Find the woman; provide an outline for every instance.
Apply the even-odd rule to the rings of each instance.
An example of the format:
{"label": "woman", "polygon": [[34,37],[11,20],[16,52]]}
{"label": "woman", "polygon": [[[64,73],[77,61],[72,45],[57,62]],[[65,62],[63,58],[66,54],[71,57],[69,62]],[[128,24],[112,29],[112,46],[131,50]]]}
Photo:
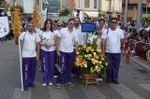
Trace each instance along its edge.
{"label": "woman", "polygon": [[[96,36],[95,34],[94,43],[98,46],[96,47],[100,49],[101,48],[101,44],[102,38],[101,39],[102,31],[103,27],[102,26],[98,26],[96,30]],[[102,80],[102,75],[99,74],[97,80],[98,81],[102,81],[103,79]]]}
{"label": "woman", "polygon": [[98,26],[96,32],[95,38],[94,39],[94,43],[96,43],[99,49],[101,46],[101,42],[102,38],[101,40],[102,31],[103,27],[102,26]]}
{"label": "woman", "polygon": [[42,69],[43,81],[42,86],[46,86],[47,84],[49,85],[53,85],[52,81],[53,77],[53,73],[55,58],[56,54],[55,51],[56,49],[55,44],[56,36],[52,29],[52,21],[51,19],[47,19],[44,23],[44,26],[42,31],[40,35],[42,40],[41,41],[41,57]]}

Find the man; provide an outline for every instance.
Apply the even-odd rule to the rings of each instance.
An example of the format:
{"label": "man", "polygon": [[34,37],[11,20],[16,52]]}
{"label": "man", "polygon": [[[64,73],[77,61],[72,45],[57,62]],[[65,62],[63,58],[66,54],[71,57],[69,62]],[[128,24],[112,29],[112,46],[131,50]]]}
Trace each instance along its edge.
{"label": "man", "polygon": [[[81,27],[81,23],[79,18],[75,18],[75,25],[73,29],[77,38],[78,38],[78,46],[81,46],[87,42],[87,33],[82,32]],[[76,70],[75,65],[72,70],[73,76],[74,74],[79,75],[78,71]],[[74,51],[74,62],[75,60],[75,55],[76,53],[74,49]]]}
{"label": "man", "polygon": [[118,74],[120,65],[121,57],[121,52],[123,49],[123,43],[124,35],[122,30],[118,28],[117,27],[117,18],[113,18],[115,17],[111,18],[110,19],[110,26],[107,30],[106,28],[102,34],[102,52],[105,52],[110,61],[110,65],[107,69],[106,71],[107,77],[107,78],[106,82],[108,83],[112,82],[116,84],[120,83],[118,81]]}
{"label": "man", "polygon": [[56,47],[57,53],[58,56],[60,61],[58,62],[60,62],[61,72],[60,71],[58,76],[57,83],[57,88],[61,88],[61,84],[64,83],[69,86],[71,87],[75,86],[71,83],[71,78],[72,68],[74,60],[74,52],[73,54],[74,47],[75,45],[75,50],[77,50],[78,43],[77,40],[77,36],[76,38],[75,34],[73,30],[74,24],[74,19],[69,19],[68,22],[68,26],[66,28],[62,28],[57,35],[58,36],[57,39],[57,43]]}
{"label": "man", "polygon": [[75,25],[74,29],[76,36],[77,34],[78,40],[78,45],[81,46],[86,43],[87,39],[87,33],[83,33],[81,30],[81,26],[80,23],[81,23],[79,18],[75,18]]}
{"label": "man", "polygon": [[[58,72],[60,71],[59,64],[59,57],[56,57],[55,61],[56,59],[55,63],[54,74],[54,78],[57,78],[58,76]],[[59,32],[63,27],[64,29],[64,23],[63,22],[59,20],[57,23],[57,28],[54,32],[56,35],[60,33]]]}
{"label": "man", "polygon": [[[36,69],[36,60],[40,59],[39,58],[39,53],[40,45],[39,47],[40,38],[34,31],[34,27],[33,23],[29,22],[28,25],[28,29],[27,31],[20,34],[19,39],[20,41],[21,39],[22,45],[22,64],[23,76],[23,80],[24,90],[27,90],[29,86],[30,87],[34,87],[34,83],[33,85],[35,79]],[[16,43],[18,44],[17,40],[16,38]]]}

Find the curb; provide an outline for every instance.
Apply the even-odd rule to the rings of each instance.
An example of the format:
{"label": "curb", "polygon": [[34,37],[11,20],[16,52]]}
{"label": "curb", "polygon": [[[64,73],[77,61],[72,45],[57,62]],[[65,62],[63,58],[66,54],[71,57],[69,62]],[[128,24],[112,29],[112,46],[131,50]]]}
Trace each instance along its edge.
{"label": "curb", "polygon": [[130,57],[131,60],[140,66],[148,70],[149,72],[150,70],[150,64],[145,64],[147,63],[141,62],[141,61],[136,59],[132,57]]}

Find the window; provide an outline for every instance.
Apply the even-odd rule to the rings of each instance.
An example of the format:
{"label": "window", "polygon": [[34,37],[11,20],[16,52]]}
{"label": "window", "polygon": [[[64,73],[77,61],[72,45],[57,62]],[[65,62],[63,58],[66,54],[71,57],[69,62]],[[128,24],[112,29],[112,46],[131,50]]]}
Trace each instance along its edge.
{"label": "window", "polygon": [[89,0],[84,0],[84,4],[85,8],[89,8]]}
{"label": "window", "polygon": [[128,10],[133,10],[133,5],[128,5]]}
{"label": "window", "polygon": [[94,0],[94,9],[97,9],[97,0]]}

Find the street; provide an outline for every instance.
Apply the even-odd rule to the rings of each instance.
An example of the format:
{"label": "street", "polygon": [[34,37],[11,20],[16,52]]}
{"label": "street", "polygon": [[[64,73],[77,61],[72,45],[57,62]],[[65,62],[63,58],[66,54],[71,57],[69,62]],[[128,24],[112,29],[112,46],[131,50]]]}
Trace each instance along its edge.
{"label": "street", "polygon": [[36,87],[34,88],[30,88],[26,91],[21,91],[20,84],[20,72],[19,61],[18,46],[15,45],[14,40],[9,41],[1,42],[0,43],[0,93],[0,99],[149,99],[150,95],[150,71],[147,70],[132,61],[131,62],[130,64],[126,64],[124,58],[122,58],[120,70],[119,75],[119,80],[120,84],[107,84],[103,81],[98,85],[89,85],[86,87],[80,79],[76,77],[73,78],[72,81],[75,85],[75,87],[69,88],[71,87],[65,86],[64,86],[60,89],[56,89],[55,86],[56,85],[44,87],[41,86],[42,79],[41,72],[38,72],[38,69],[40,65],[40,62],[38,62],[37,72],[36,80],[35,83]]}

